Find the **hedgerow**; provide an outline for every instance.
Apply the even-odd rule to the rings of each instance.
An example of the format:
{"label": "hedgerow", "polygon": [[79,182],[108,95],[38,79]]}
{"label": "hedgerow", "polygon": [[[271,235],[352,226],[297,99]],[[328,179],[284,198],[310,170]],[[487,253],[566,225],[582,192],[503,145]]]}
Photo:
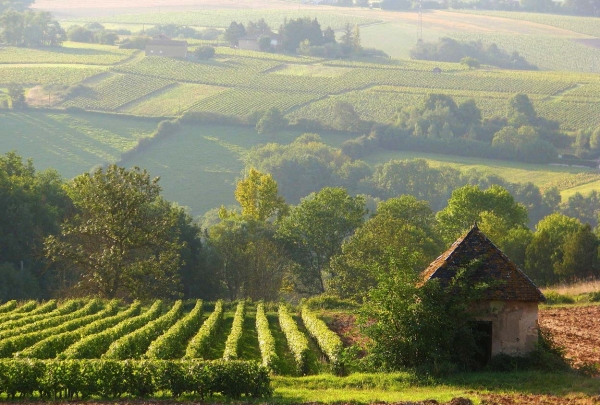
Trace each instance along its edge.
{"label": "hedgerow", "polygon": [[285,335],[287,340],[288,346],[294,357],[297,369],[300,374],[306,374],[308,366],[309,346],[308,340],[304,334],[298,329],[298,326],[291,315],[286,305],[282,304],[279,307],[279,320],[281,328]]}
{"label": "hedgerow", "polygon": [[341,338],[326,325],[325,322],[318,318],[316,314],[304,306],[302,309],[302,319],[305,326],[309,333],[317,342],[321,350],[325,353],[336,372],[340,372],[342,370],[343,366],[341,359],[341,354],[343,347]]}
{"label": "hedgerow", "polygon": [[243,326],[245,318],[246,305],[246,301],[240,301],[237,306],[231,330],[226,342],[223,357],[224,360],[234,360],[238,358],[238,350],[239,342],[243,333]]}
{"label": "hedgerow", "polygon": [[41,330],[34,332],[13,336],[0,341],[0,357],[5,358],[10,356],[14,353],[30,346],[50,336],[73,330],[102,318],[114,314],[118,308],[114,303],[109,303],[105,309],[98,312],[103,306],[101,300],[96,299],[89,302],[82,310],[86,308],[88,313],[75,312],[70,315],[70,319],[68,319],[62,324],[54,327]]}
{"label": "hedgerow", "polygon": [[147,397],[157,392],[169,392],[174,396],[185,394],[196,394],[203,398],[217,394],[230,398],[239,398],[243,396],[257,398],[266,398],[272,395],[268,370],[255,362],[233,361],[206,361],[194,360],[180,361],[146,360],[137,361],[97,360],[53,360],[49,361],[28,359],[20,360],[0,361],[0,394],[6,394],[9,398],[28,397],[37,394],[43,398],[66,398],[98,396],[111,399],[115,399],[127,394],[133,397]]}
{"label": "hedgerow", "polygon": [[152,359],[170,359],[181,358],[185,352],[189,340],[196,332],[202,323],[202,311],[203,307],[202,300],[197,300],[196,305],[188,315],[181,319],[176,323],[165,333],[151,343],[146,353],[145,357]]}
{"label": "hedgerow", "polygon": [[223,302],[220,300],[216,302],[214,311],[205,321],[196,335],[190,341],[186,350],[185,358],[201,358],[209,347],[211,338],[217,333],[221,325],[223,318]]}
{"label": "hedgerow", "polygon": [[108,359],[131,359],[138,358],[146,352],[151,342],[161,335],[177,321],[181,315],[183,310],[183,302],[179,299],[173,306],[170,311],[144,326],[126,335],[115,341],[110,345],[108,350],[102,357]]}
{"label": "hedgerow", "polygon": [[94,335],[88,336],[77,342],[68,348],[57,357],[65,359],[91,359],[98,358],[107,351],[110,345],[115,341],[125,335],[147,324],[161,314],[162,310],[162,301],[157,299],[153,304],[146,312],[136,317],[130,319],[126,319],[113,327],[105,330]]}
{"label": "hedgerow", "polygon": [[275,342],[269,327],[269,323],[265,313],[264,303],[260,302],[257,306],[256,313],[256,326],[260,351],[263,365],[271,370],[274,370],[278,357],[276,353]]}
{"label": "hedgerow", "polygon": [[[86,326],[74,330],[51,336],[16,354],[15,357],[45,359],[51,359],[74,343],[85,337],[98,333],[122,321],[138,314],[141,309],[141,304],[135,301],[128,309],[110,317],[99,319]],[[119,305],[115,300],[114,305]]]}

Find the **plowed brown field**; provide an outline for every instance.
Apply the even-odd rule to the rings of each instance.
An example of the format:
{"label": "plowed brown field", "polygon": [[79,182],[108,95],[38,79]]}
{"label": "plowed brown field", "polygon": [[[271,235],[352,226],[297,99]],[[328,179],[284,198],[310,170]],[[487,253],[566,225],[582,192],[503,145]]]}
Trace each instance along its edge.
{"label": "plowed brown field", "polygon": [[566,353],[566,357],[573,361],[574,366],[578,367],[586,363],[600,363],[600,306],[587,306],[583,307],[546,308],[541,310],[539,318],[540,326],[545,329],[550,331],[552,338],[557,345],[564,347]]}

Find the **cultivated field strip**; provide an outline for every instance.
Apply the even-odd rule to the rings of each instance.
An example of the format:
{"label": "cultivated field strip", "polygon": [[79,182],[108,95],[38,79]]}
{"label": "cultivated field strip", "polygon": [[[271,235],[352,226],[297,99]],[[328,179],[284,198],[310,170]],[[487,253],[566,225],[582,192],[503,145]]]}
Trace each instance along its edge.
{"label": "cultivated field strip", "polygon": [[197,300],[196,304],[190,313],[178,321],[166,332],[151,343],[145,356],[152,359],[175,359],[183,357],[187,344],[190,339],[198,330],[202,323],[203,315],[202,309],[203,305],[202,300]]}
{"label": "cultivated field strip", "polygon": [[[287,307],[281,304],[278,314],[270,312],[269,317],[279,317],[279,325],[269,323],[265,304],[242,301],[226,304],[220,301],[214,304],[214,310],[210,313],[203,312],[204,304],[198,299],[192,309],[179,300],[169,306],[158,299],[148,307],[137,301],[127,306],[117,300],[107,301],[94,299],[86,301],[76,300],[68,301],[59,308],[83,306],[78,310],[62,317],[62,323],[47,328],[0,338],[0,358],[34,359],[45,360],[56,359],[155,360],[202,359],[208,351],[220,347],[217,342],[226,342],[221,358],[226,361],[262,359],[262,363],[274,373],[284,369],[286,373],[305,374],[314,371],[314,360],[327,358],[332,370],[340,370],[341,341],[314,312],[303,310],[302,321]],[[231,328],[221,328],[225,310],[231,311],[236,308]],[[309,343],[309,334],[314,338],[315,343]],[[295,360],[288,356],[289,352],[293,353]]]}
{"label": "cultivated field strip", "polygon": [[16,300],[12,300],[0,305],[0,314],[4,314],[12,312],[16,310],[17,308],[17,302]]}
{"label": "cultivated field strip", "polygon": [[98,300],[92,300],[85,308],[89,308],[89,314],[75,316],[75,313],[71,314],[71,319],[57,326],[25,334],[17,335],[4,339],[0,340],[0,357],[9,357],[16,352],[24,349],[50,336],[68,331],[74,330],[104,317],[113,315],[117,310],[117,305],[110,303],[106,305]]}
{"label": "cultivated field strip", "polygon": [[273,107],[277,108],[281,111],[285,111],[296,106],[315,100],[321,96],[313,94],[286,92],[268,91],[261,91],[246,89],[236,89],[238,88],[225,91],[206,98],[191,106],[187,111],[204,111],[230,115],[245,116],[257,111],[265,110]]}
{"label": "cultivated field strip", "polygon": [[128,319],[126,319],[114,326],[96,334],[88,336],[70,346],[62,353],[57,356],[61,358],[76,359],[87,359],[100,358],[108,349],[112,343],[124,336],[142,327],[160,315],[163,307],[162,301],[157,299],[149,309],[142,314]]}
{"label": "cultivated field strip", "polygon": [[57,301],[52,300],[29,312],[23,313],[15,313],[13,312],[0,317],[0,331],[2,330],[16,328],[23,325],[34,322],[40,319],[47,319],[54,316],[63,315],[75,310],[79,307],[75,301],[71,301],[57,309]]}
{"label": "cultivated field strip", "polygon": [[189,342],[184,357],[193,359],[202,358],[206,352],[210,344],[212,339],[218,332],[222,323],[224,314],[223,302],[220,300],[216,302],[214,310],[202,325],[199,330]]}
{"label": "cultivated field strip", "polygon": [[246,310],[246,301],[240,301],[237,306],[233,321],[232,327],[225,344],[225,349],[223,355],[223,360],[234,360],[238,359],[239,353],[239,342],[241,338],[243,333],[243,329],[244,321]]}
{"label": "cultivated field strip", "polygon": [[140,302],[135,302],[127,309],[113,316],[99,319],[89,324],[75,330],[53,335],[20,352],[15,354],[15,357],[45,359],[55,358],[57,354],[63,351],[71,345],[85,337],[102,331],[122,321],[138,314],[142,308]]}
{"label": "cultivated field strip", "polygon": [[168,312],[144,326],[122,337],[111,344],[106,353],[101,357],[109,359],[116,359],[121,360],[138,358],[145,353],[152,342],[161,335],[177,321],[181,315],[183,310],[183,302],[178,300]]}
{"label": "cultivated field strip", "polygon": [[90,314],[96,307],[90,303],[82,308],[80,306],[80,302],[75,299],[64,304],[56,310],[48,314],[39,315],[7,322],[2,324],[0,330],[0,339],[21,334],[28,333],[59,325],[75,316],[75,317]]}
{"label": "cultivated field strip", "polygon": [[109,111],[118,109],[124,105],[146,96],[176,83],[173,81],[138,75],[124,75],[118,74],[102,81],[90,89],[86,94],[75,97],[66,101],[61,105],[64,107],[77,107],[92,110],[105,110]]}
{"label": "cultivated field strip", "polygon": [[108,69],[104,67],[93,67],[85,65],[79,66],[56,66],[34,65],[21,66],[19,65],[0,65],[0,84],[6,85],[12,83],[17,83],[25,85],[48,84],[67,85],[71,85],[79,83],[95,75],[105,72]]}

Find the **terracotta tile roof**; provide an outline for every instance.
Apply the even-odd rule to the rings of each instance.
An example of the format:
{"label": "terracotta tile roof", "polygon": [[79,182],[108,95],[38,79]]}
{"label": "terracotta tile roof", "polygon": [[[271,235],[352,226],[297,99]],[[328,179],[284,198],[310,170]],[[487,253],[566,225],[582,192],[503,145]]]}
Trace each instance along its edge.
{"label": "terracotta tile roof", "polygon": [[455,274],[458,268],[467,264],[476,259],[481,260],[482,264],[475,272],[473,276],[473,281],[501,281],[496,285],[491,287],[484,293],[484,299],[504,301],[508,300],[544,302],[545,298],[541,292],[530,279],[483,234],[475,224],[472,229],[452,244],[450,248],[429,265],[421,274],[423,282],[433,279],[439,279],[442,284],[447,284]]}
{"label": "terracotta tile roof", "polygon": [[148,45],[173,46],[188,46],[188,41],[173,40],[165,35],[161,34],[154,37],[153,37],[151,41],[149,41]]}

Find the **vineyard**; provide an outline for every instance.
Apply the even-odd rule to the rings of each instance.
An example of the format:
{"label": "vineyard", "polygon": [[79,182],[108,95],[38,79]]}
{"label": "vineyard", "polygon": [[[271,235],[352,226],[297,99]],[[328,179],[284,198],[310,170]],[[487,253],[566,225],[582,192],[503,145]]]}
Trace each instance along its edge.
{"label": "vineyard", "polygon": [[168,303],[158,300],[147,306],[136,301],[129,305],[114,301],[91,300],[68,300],[59,304],[55,300],[44,303],[26,302],[19,306],[13,301],[0,305],[0,359],[75,360],[187,360],[257,361],[275,374],[301,375],[318,373],[325,370],[339,371],[343,366],[341,359],[342,342],[315,313],[303,308],[300,316],[284,305],[245,302],[208,304],[201,301]]}

